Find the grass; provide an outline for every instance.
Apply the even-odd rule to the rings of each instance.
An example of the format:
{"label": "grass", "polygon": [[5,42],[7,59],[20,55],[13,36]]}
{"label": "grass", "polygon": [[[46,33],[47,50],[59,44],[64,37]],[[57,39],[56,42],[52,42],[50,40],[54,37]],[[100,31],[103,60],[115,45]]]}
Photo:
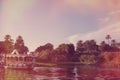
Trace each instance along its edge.
{"label": "grass", "polygon": [[[52,66],[65,65],[69,65],[67,66],[72,65],[83,65],[83,63],[79,62],[62,62],[52,63],[40,62],[35,63],[39,66],[48,66],[52,67]],[[88,65],[92,65],[90,64],[85,64]]]}

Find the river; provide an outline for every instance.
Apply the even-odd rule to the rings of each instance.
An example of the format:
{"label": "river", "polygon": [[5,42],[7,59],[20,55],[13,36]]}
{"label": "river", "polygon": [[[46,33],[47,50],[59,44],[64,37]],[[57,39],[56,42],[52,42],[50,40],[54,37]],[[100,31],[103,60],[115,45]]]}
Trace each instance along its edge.
{"label": "river", "polygon": [[117,68],[101,68],[94,66],[87,65],[85,66],[64,66],[58,67],[60,66],[56,67],[43,67],[35,68],[33,72],[33,70],[22,70],[6,69],[2,69],[1,67],[0,72],[1,70],[0,77],[1,79],[0,80],[120,80],[120,70],[119,68],[115,69]]}

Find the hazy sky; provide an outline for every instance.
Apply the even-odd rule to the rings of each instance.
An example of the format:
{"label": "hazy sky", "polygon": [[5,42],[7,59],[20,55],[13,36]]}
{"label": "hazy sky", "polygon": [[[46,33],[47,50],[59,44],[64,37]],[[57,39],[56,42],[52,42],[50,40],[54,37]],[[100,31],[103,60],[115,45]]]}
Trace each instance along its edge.
{"label": "hazy sky", "polygon": [[119,42],[120,40],[120,0],[0,0],[0,40],[4,40],[3,39],[6,34],[10,34],[14,40],[15,40],[18,35],[22,35],[26,45],[29,47],[30,51],[34,50],[37,46],[43,45],[49,42],[54,44],[56,46],[61,43],[76,43],[76,41],[80,39],[85,40],[90,39],[94,39],[99,42],[99,41],[104,40],[105,35],[110,34],[113,38],[118,40]]}

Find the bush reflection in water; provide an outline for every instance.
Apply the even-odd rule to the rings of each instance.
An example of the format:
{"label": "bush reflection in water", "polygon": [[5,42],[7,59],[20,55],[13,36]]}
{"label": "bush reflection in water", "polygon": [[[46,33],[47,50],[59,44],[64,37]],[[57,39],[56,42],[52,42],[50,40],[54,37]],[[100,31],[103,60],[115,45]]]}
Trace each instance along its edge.
{"label": "bush reflection in water", "polygon": [[7,69],[3,70],[5,69],[1,69],[0,78],[1,78],[0,80],[120,80],[120,69],[108,68],[110,69],[106,68],[100,68],[93,66],[89,66],[89,65],[87,66],[72,66],[56,67],[43,67],[35,68],[33,72],[33,70],[19,70]]}

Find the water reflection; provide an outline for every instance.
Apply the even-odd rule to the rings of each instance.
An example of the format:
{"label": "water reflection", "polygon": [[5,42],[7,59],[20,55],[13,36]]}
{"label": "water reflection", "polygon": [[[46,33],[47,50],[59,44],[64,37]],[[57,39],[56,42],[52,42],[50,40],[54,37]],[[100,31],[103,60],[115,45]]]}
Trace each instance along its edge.
{"label": "water reflection", "polygon": [[100,68],[95,66],[91,66],[87,65],[89,66],[66,66],[62,67],[64,66],[58,67],[37,67],[33,70],[20,70],[6,69],[2,69],[1,67],[0,72],[0,80],[120,80],[120,69],[112,68]]}

